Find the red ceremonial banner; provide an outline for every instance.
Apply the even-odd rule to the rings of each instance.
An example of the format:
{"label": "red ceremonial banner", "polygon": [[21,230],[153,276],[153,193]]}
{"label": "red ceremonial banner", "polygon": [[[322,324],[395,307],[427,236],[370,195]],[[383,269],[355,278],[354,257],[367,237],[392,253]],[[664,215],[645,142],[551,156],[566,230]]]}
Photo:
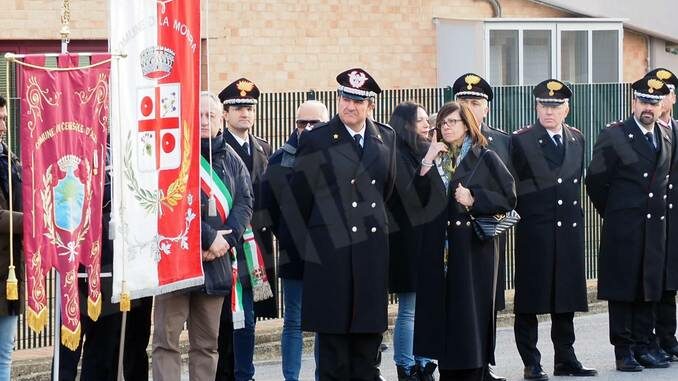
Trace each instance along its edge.
{"label": "red ceremonial banner", "polygon": [[45,276],[53,266],[60,274],[61,304],[61,339],[63,344],[73,350],[78,347],[80,336],[80,315],[77,274],[80,263],[88,269],[88,315],[96,321],[101,309],[101,300],[99,276],[100,268],[102,202],[108,118],[110,56],[101,54],[91,57],[91,68],[78,68],[79,57],[75,55],[59,55],[58,68],[71,68],[67,70],[52,70],[44,68],[45,55],[26,56],[24,63],[33,66],[19,65],[21,112],[21,129],[22,185],[24,220],[24,253],[26,260],[27,298],[27,323],[34,331],[42,331],[48,319]]}

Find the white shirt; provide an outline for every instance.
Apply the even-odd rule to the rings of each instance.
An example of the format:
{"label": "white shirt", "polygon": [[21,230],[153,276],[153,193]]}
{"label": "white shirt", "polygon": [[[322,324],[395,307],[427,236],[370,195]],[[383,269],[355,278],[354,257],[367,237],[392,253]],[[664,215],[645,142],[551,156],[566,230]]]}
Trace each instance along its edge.
{"label": "white shirt", "polygon": [[564,139],[562,131],[563,131],[562,124],[561,127],[559,131],[556,131],[554,132],[550,130],[546,130],[554,144],[557,146],[558,145],[554,138],[555,135],[560,135],[560,140],[562,145],[564,143]]}
{"label": "white shirt", "polygon": [[642,125],[638,119],[637,119],[634,114],[634,119],[644,138],[646,133],[649,132],[653,133],[653,144],[656,149],[657,147],[657,136],[655,136],[654,132],[654,128],[650,130],[649,130]]}
{"label": "white shirt", "polygon": [[233,133],[229,130],[229,132],[235,139],[242,148],[243,144],[247,143],[247,153],[250,154],[249,134],[247,134],[247,138],[245,139],[240,138],[240,137]]}
{"label": "white shirt", "polygon": [[364,123],[360,131],[357,132],[345,125],[345,127],[350,135],[351,135],[351,138],[354,139],[354,136],[358,134],[360,134],[362,138],[361,137],[360,143],[361,147],[364,147],[365,135],[366,126]]}

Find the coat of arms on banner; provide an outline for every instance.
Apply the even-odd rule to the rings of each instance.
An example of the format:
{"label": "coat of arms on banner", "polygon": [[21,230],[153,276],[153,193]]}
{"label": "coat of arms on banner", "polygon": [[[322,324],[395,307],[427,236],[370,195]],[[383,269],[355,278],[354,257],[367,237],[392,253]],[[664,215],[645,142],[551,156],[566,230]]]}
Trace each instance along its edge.
{"label": "coat of arms on banner", "polygon": [[157,86],[137,89],[138,111],[138,126],[137,155],[139,170],[145,172],[174,169],[178,168],[181,164],[180,103],[180,83],[170,83]]}

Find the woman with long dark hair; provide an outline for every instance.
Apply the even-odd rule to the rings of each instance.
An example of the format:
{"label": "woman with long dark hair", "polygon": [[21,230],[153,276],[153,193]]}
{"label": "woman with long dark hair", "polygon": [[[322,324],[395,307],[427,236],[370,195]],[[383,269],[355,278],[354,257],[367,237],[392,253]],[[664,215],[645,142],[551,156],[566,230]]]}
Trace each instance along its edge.
{"label": "woman with long dark hair", "polygon": [[516,199],[514,181],[510,173],[496,154],[486,148],[487,142],[470,110],[452,101],[444,105],[438,112],[436,126],[439,138],[433,141],[421,162],[419,174],[415,183],[417,191],[432,222],[426,230],[418,263],[419,272],[415,321],[414,354],[437,359],[440,372],[440,380],[482,380],[484,365],[493,362],[494,330],[494,302],[497,277],[498,255],[494,239],[482,240],[477,236],[472,225],[472,217],[493,215],[507,212],[515,207]]}
{"label": "woman with long dark hair", "polygon": [[396,186],[388,205],[390,214],[390,233],[389,237],[390,259],[389,291],[398,295],[398,313],[395,324],[393,340],[394,350],[394,361],[397,367],[399,381],[433,380],[435,365],[430,359],[412,355],[416,293],[417,267],[417,258],[420,251],[421,233],[425,222],[418,216],[422,215],[422,205],[414,189],[414,181],[418,174],[420,162],[428,148],[430,127],[425,109],[419,104],[407,101],[398,105],[394,110],[389,123],[396,132],[396,163],[397,169]]}

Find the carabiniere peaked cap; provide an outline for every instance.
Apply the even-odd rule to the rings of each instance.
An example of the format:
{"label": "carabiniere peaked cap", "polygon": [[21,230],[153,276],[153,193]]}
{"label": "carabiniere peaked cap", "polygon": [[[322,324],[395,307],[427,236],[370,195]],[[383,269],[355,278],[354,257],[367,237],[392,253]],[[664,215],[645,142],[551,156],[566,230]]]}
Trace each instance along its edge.
{"label": "carabiniere peaked cap", "polygon": [[660,102],[664,97],[670,93],[669,87],[662,80],[658,79],[654,76],[645,76],[632,84],[631,86],[634,91],[634,96],[639,100],[645,103],[656,104]]}
{"label": "carabiniere peaked cap", "polygon": [[340,96],[357,100],[362,100],[374,97],[382,92],[382,91],[378,84],[372,76],[364,70],[360,68],[352,68],[340,73],[336,78],[338,85],[337,91]]}
{"label": "carabiniere peaked cap", "polygon": [[678,79],[675,74],[671,71],[667,69],[663,68],[657,68],[649,72],[648,72],[646,76],[652,76],[666,83],[670,90],[675,90],[678,86]]}
{"label": "carabiniere peaked cap", "polygon": [[533,93],[536,101],[545,105],[556,105],[564,103],[570,99],[572,95],[571,89],[561,81],[554,79],[548,79],[535,86]]}
{"label": "carabiniere peaked cap", "polygon": [[218,96],[221,102],[225,105],[257,105],[260,94],[258,87],[251,81],[245,78],[241,78],[236,80],[227,86],[220,92]]}
{"label": "carabiniere peaked cap", "polygon": [[488,102],[493,100],[493,90],[487,81],[480,76],[474,73],[466,73],[458,78],[454,83],[452,89],[456,98],[473,98],[480,99],[478,98],[486,99]]}

